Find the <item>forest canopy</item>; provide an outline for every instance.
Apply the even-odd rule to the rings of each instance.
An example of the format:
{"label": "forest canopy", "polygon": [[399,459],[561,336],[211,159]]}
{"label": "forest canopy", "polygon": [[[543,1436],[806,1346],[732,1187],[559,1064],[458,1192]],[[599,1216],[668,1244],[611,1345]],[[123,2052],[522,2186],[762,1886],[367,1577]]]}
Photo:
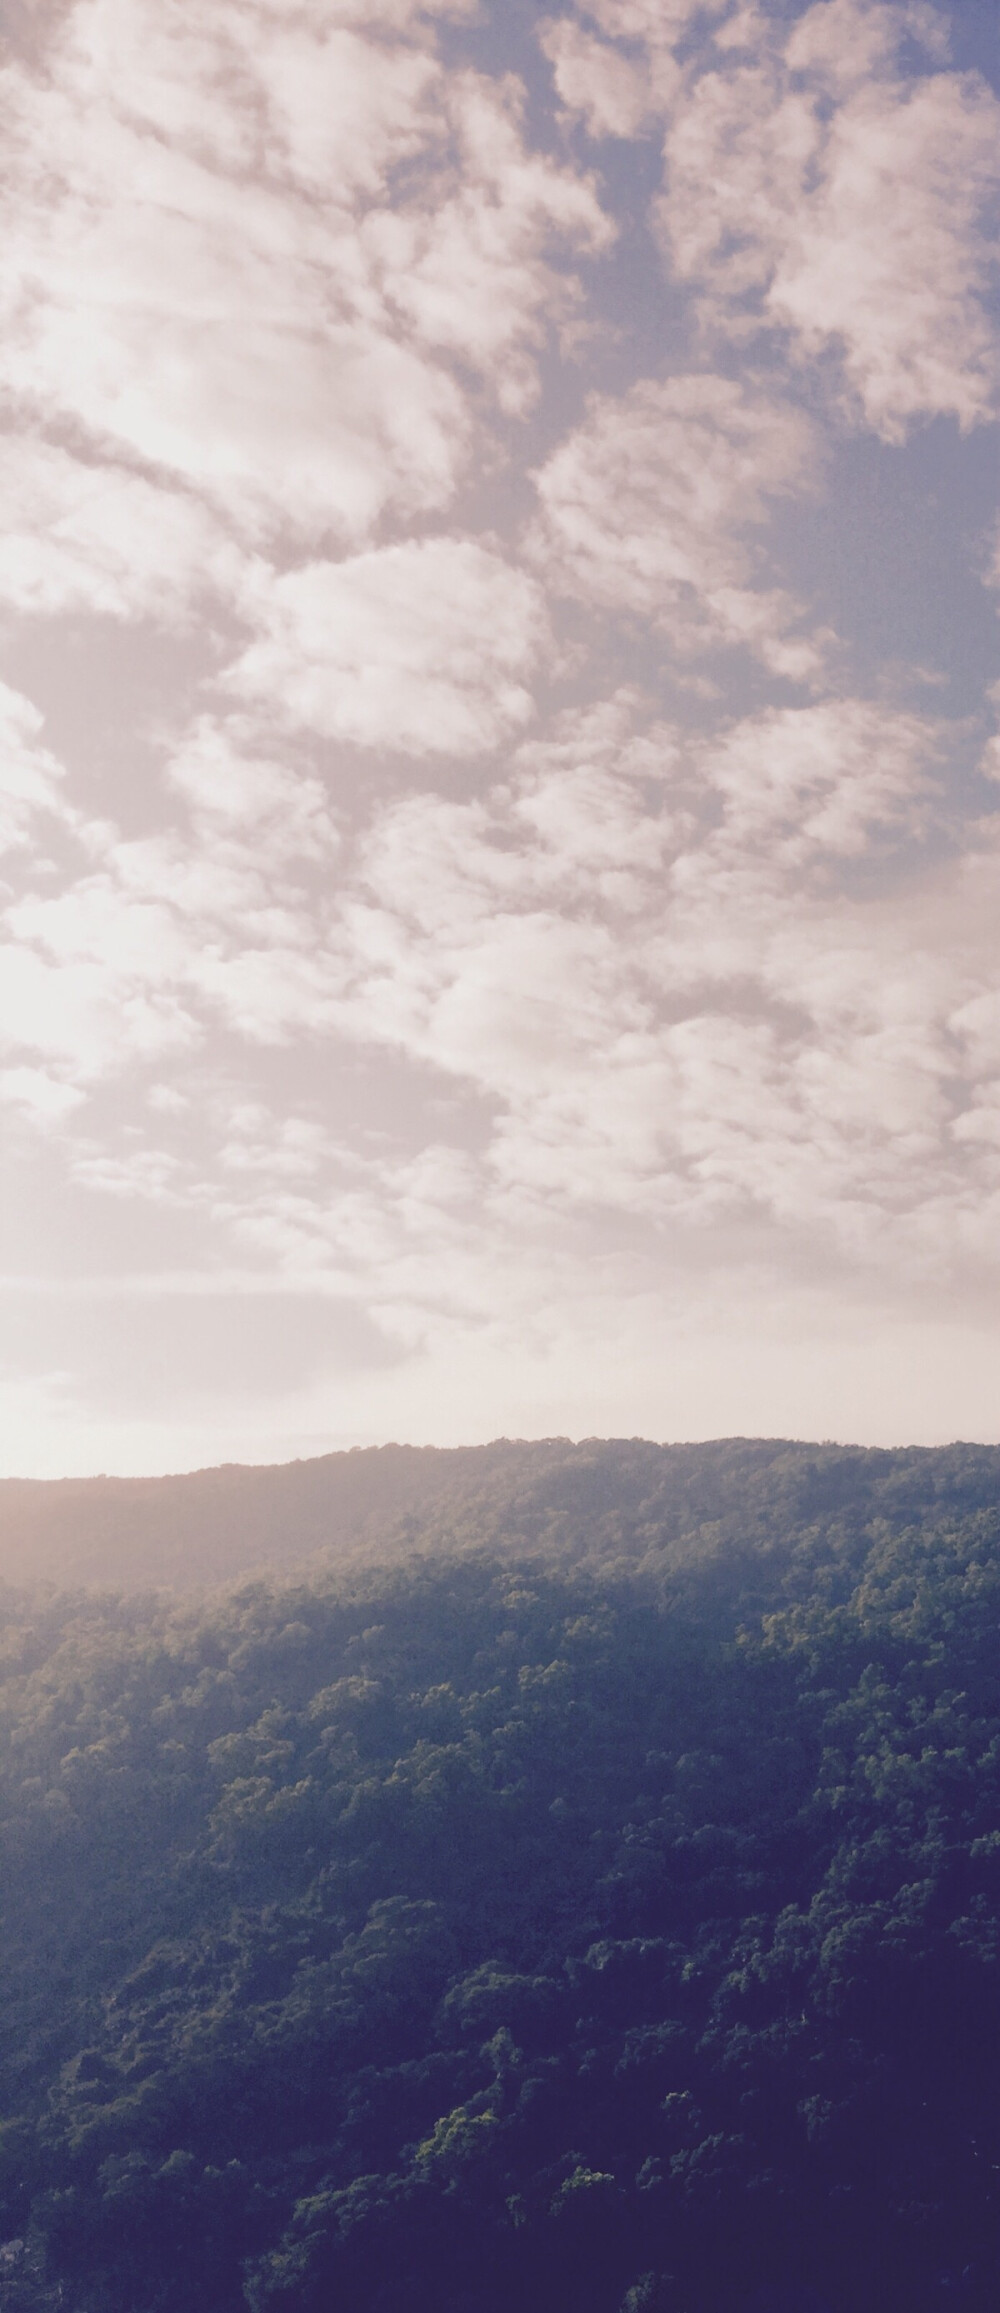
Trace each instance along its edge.
{"label": "forest canopy", "polygon": [[877,2313],[997,2303],[1000,1807],[1000,1519],[992,1470],[966,1448],[866,1475],[833,1452],[749,1481],[695,1541],[691,1508],[637,1546],[625,1487],[580,1483],[575,1558],[570,1500],[531,1536],[512,1497],[507,1550],[450,1520],[412,1561],[252,1582],[205,1600],[12,1588],[3,1595],[0,2052],[0,2307],[123,2313],[510,2313]]}

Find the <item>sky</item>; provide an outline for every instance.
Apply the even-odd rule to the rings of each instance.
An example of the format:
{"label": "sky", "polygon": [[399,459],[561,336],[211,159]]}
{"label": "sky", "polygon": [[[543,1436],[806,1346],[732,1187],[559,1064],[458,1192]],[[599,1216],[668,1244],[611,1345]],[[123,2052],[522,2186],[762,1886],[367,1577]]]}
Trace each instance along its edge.
{"label": "sky", "polygon": [[554,10],[503,0],[0,0],[0,302],[0,1471],[39,1476],[274,1461],[392,1439],[455,1445],[498,1436],[812,1436],[884,1444],[1000,1437],[1000,301],[1000,42],[994,1],[600,0]]}

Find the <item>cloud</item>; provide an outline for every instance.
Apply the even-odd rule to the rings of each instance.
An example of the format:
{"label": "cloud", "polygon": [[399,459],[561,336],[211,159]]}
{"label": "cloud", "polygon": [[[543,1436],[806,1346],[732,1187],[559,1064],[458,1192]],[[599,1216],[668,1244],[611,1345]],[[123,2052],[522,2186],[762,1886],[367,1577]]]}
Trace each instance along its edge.
{"label": "cloud", "polygon": [[62,792],[63,768],[38,739],[44,719],[31,701],[7,685],[0,683],[0,858],[35,842],[39,832],[37,823],[40,815],[65,819],[70,812]]}
{"label": "cloud", "polygon": [[534,1194],[654,1218],[717,1222],[724,1212],[766,1212],[782,1226],[827,1230],[859,1258],[925,1258],[920,1231],[933,1213],[931,1238],[961,1235],[970,1187],[954,1170],[954,1012],[970,988],[991,980],[991,937],[962,867],[935,872],[936,922],[924,898],[872,905],[839,884],[836,866],[921,834],[928,778],[943,740],[932,721],[849,699],[744,719],[717,741],[694,742],[661,730],[649,749],[623,744],[630,703],[579,732],[574,764],[569,731],[547,762],[545,746],[525,748],[521,773],[487,803],[413,797],[382,816],[365,857],[366,905],[353,916],[355,1033],[399,1042],[434,1066],[468,1077],[498,1106],[490,1159],[497,1196]]}
{"label": "cloud", "polygon": [[581,121],[592,139],[611,137],[632,139],[646,131],[658,117],[661,105],[659,86],[655,90],[645,63],[638,63],[567,16],[543,20],[536,30],[540,45],[552,67],[556,92],[567,112]]}
{"label": "cloud", "polygon": [[[644,134],[670,109],[682,86],[682,68],[673,54],[676,47],[693,28],[702,32],[729,9],[731,0],[592,0],[579,12],[600,29],[600,37],[571,15],[540,19],[535,34],[553,70],[556,92],[567,115],[581,123],[591,139],[632,138]],[[614,43],[627,43],[626,53]]]}
{"label": "cloud", "polygon": [[298,725],[354,744],[408,753],[483,754],[528,720],[532,710],[529,680],[549,639],[542,592],[532,578],[478,542],[444,537],[384,548],[338,563],[315,563],[260,583],[254,603],[260,634],[228,672],[228,686]]}
{"label": "cloud", "polygon": [[[349,1418],[361,1432],[464,1388],[477,1343],[501,1421],[564,1426],[620,1329],[645,1395],[664,1341],[679,1370],[692,1322],[709,1402],[742,1295],[743,1344],[785,1278],[835,1280],[815,1324],[909,1295],[990,1291],[1000,1253],[1000,872],[991,790],[968,777],[978,701],[940,688],[961,725],[930,714],[920,554],[896,591],[891,666],[829,634],[806,597],[858,585],[858,627],[900,563],[946,435],[950,531],[986,521],[986,446],[952,426],[900,454],[844,439],[863,425],[889,445],[934,413],[970,428],[995,407],[994,323],[984,306],[998,103],[977,76],[950,69],[940,23],[924,6],[597,0],[538,20],[518,74],[466,0],[91,0],[34,13],[30,55],[6,51],[0,602],[12,681],[0,692],[0,1101],[30,1195],[82,1216],[74,1258],[139,1275],[151,1301],[290,1292],[373,1315],[364,1356],[403,1370],[398,1395]],[[317,1380],[306,1452],[326,1443],[331,1392]]]}
{"label": "cloud", "polygon": [[[276,1258],[285,1278],[322,1275],[326,1286],[359,1287],[383,1319],[391,1310],[402,1329],[413,1326],[415,1311],[432,1286],[433,1262],[444,1252],[461,1255],[456,1269],[438,1277],[433,1291],[439,1305],[470,1308],[479,1297],[468,1292],[481,1240],[476,1209],[482,1185],[479,1167],[468,1155],[444,1144],[431,1143],[414,1155],[366,1157],[327,1145],[320,1192],[301,1193],[286,1163],[287,1136],[278,1147],[272,1121],[261,1117],[249,1167],[270,1177],[240,1196],[236,1182],[230,1212],[237,1243]],[[285,1172],[283,1184],[273,1176]]]}
{"label": "cloud", "polygon": [[808,678],[820,662],[810,637],[789,635],[799,615],[796,603],[778,590],[754,586],[755,562],[746,534],[766,521],[773,499],[812,488],[821,454],[809,419],[783,398],[707,372],[636,383],[623,397],[592,396],[584,423],[567,438],[535,478],[542,514],[534,535],[534,549],[551,585],[609,615],[627,614],[655,624],[682,652],[732,643],[747,644],[778,672]]}
{"label": "cloud", "polygon": [[[470,433],[462,396],[453,380],[363,313],[354,313],[335,224],[284,214],[288,204],[265,189],[245,190],[155,146],[151,155],[130,150],[135,140],[111,121],[107,143],[116,159],[114,192],[73,185],[45,222],[8,215],[13,274],[19,259],[25,283],[20,307],[8,312],[5,369],[9,386],[54,423],[68,420],[207,495],[243,534],[289,525],[311,536],[363,537],[387,509],[404,518],[448,502],[466,458]],[[119,184],[130,185],[130,210],[124,215]]]}
{"label": "cloud", "polygon": [[[496,1276],[509,1265],[509,1322],[527,1323],[527,1245],[534,1275],[570,1292],[586,1230],[611,1262],[618,1232],[768,1230],[768,1238],[909,1278],[1000,1255],[995,1198],[1000,1033],[994,946],[999,852],[988,844],[943,865],[923,852],[928,786],[946,737],[934,721],[857,698],[761,712],[699,737],[662,724],[629,689],[587,711],[570,710],[514,753],[505,779],[463,800],[422,792],[377,805],[353,859],[314,779],[252,752],[244,728],[202,720],[168,767],[181,820],[171,835],[111,842],[88,876],[8,910],[0,1014],[16,1030],[1,1091],[48,1124],[60,1099],[72,1177],[92,1191],[198,1217],[270,1273],[361,1296],[389,1337],[414,1349],[443,1323],[481,1324],[507,1306]],[[220,1027],[246,1047],[299,1054],[319,1035],[327,1074],[338,1052],[405,1054],[409,1070],[468,1092],[477,1105],[476,1147],[463,1148],[431,1129],[421,1150],[361,1146],[331,1115],[313,1064],[306,1100],[278,1105],[211,1082],[203,1059]],[[89,1112],[85,1138],[68,1111],[74,1092],[155,1071],[130,1144]],[[895,888],[864,880],[874,853],[896,861]],[[919,882],[898,872],[916,844]]]}
{"label": "cloud", "polygon": [[201,717],[166,764],[166,782],[181,808],[180,825],[125,839],[112,824],[89,822],[61,807],[59,871],[40,875],[37,815],[59,806],[60,766],[36,744],[40,716],[13,693],[3,705],[22,756],[8,748],[6,774],[27,888],[10,898],[3,917],[6,945],[0,949],[0,1050],[50,1061],[83,1086],[201,1047],[213,1015],[233,1022],[245,1037],[266,1041],[330,1016],[331,963],[314,952],[325,905],[313,886],[337,859],[342,837],[320,780],[253,752],[239,726]]}
{"label": "cloud", "polygon": [[935,7],[919,0],[849,0],[820,0],[804,12],[789,34],[785,50],[786,63],[793,73],[818,74],[824,82],[839,90],[856,89],[874,77],[892,71],[904,41],[911,40],[939,65],[949,61],[949,27]]}
{"label": "cloud", "polygon": [[243,536],[293,529],[308,540],[363,544],[383,517],[404,521],[446,506],[467,466],[475,428],[470,396],[450,357],[478,365],[503,400],[521,405],[531,390],[533,359],[563,296],[550,260],[556,247],[602,245],[610,231],[591,188],[573,172],[526,150],[515,91],[473,73],[450,74],[435,56],[419,11],[388,9],[381,16],[211,7],[197,15],[139,0],[78,0],[49,40],[44,78],[13,62],[4,71],[9,126],[2,201],[6,254],[4,383],[45,425],[81,428],[96,452],[115,451],[206,496]]}
{"label": "cloud", "polygon": [[726,12],[731,0],[587,0],[582,12],[610,37],[636,42],[647,41],[653,46],[670,43],[686,32],[695,20],[715,19]]}
{"label": "cloud", "polygon": [[[929,719],[854,699],[759,713],[700,740],[655,722],[637,694],[628,692],[522,746],[506,781],[464,801],[420,793],[377,808],[354,865],[345,859],[338,891],[324,877],[341,844],[318,781],[249,751],[240,729],[202,720],[168,769],[191,821],[170,834],[109,841],[99,862],[60,892],[29,895],[8,910],[3,1010],[21,1066],[72,1066],[81,1085],[141,1061],[158,1066],[163,1108],[163,1056],[198,1050],[215,1020],[254,1047],[318,1033],[391,1050],[472,1088],[495,1114],[480,1201],[531,1194],[628,1214],[706,1218],[747,1206],[875,1242],[889,1202],[914,1212],[952,1178],[955,1142],[946,1138],[949,1019],[989,987],[991,926],[956,883],[946,928],[915,920],[909,899],[871,909],[841,881],[853,862],[920,841],[943,731]],[[307,1132],[274,1161],[221,1153],[222,1174],[304,1180],[328,1144]],[[1000,1059],[973,1061],[971,1044],[966,1107]],[[228,1191],[219,1210],[238,1217],[246,1201]]]}
{"label": "cloud", "polygon": [[424,346],[460,357],[488,380],[504,412],[524,414],[538,389],[536,356],[553,324],[571,322],[581,302],[577,280],[551,261],[560,250],[593,255],[609,248],[615,230],[599,206],[592,181],[526,148],[523,131],[524,95],[511,79],[497,85],[469,72],[451,76],[439,93],[450,132],[450,152],[421,199],[372,211],[362,227],[362,240],[392,311]]}
{"label": "cloud", "polygon": [[85,1096],[79,1089],[37,1068],[23,1066],[12,1068],[0,1069],[0,1101],[25,1110],[35,1122],[42,1123],[62,1120],[83,1102]]}
{"label": "cloud", "polygon": [[45,616],[77,610],[121,619],[147,617],[166,624],[186,619],[198,598],[206,593],[233,594],[239,582],[242,559],[198,500],[162,488],[108,460],[86,461],[57,446],[22,433],[0,441],[0,599],[20,612]]}
{"label": "cloud", "polygon": [[171,755],[167,768],[168,784],[185,800],[191,810],[196,831],[211,849],[213,857],[235,857],[259,871],[264,860],[270,872],[293,861],[331,862],[340,849],[341,836],[321,779],[254,751],[237,718],[222,721],[203,715]]}
{"label": "cloud", "polygon": [[701,757],[704,774],[725,800],[726,818],[712,848],[759,873],[762,860],[769,871],[855,857],[870,852],[878,838],[920,832],[930,791],[930,774],[944,743],[944,733],[923,716],[887,710],[867,701],[844,699],[805,709],[769,710],[706,744]]}
{"label": "cloud", "polygon": [[990,225],[1000,190],[1000,103],[980,76],[937,70],[905,79],[897,73],[896,52],[905,34],[922,31],[936,46],[932,12],[845,0],[822,0],[797,21],[782,46],[777,22],[755,15],[745,43],[736,40],[712,68],[692,73],[667,125],[666,186],[657,211],[662,243],[676,277],[702,290],[712,327],[743,332],[752,320],[786,333],[798,360],[839,357],[849,398],[862,421],[888,441],[899,441],[914,420],[949,413],[965,428],[995,414],[999,372],[996,327],[984,305],[993,261]]}
{"label": "cloud", "polygon": [[384,32],[412,32],[417,37],[438,19],[457,21],[476,17],[480,0],[257,0],[257,14],[265,21],[272,19],[284,26],[289,19],[308,25],[312,31],[326,31],[330,25],[372,27]]}
{"label": "cloud", "polygon": [[[68,921],[59,927],[66,951],[58,957],[41,949],[42,936],[57,929],[51,917],[27,918],[16,929],[18,937],[0,952],[0,1048],[12,1056],[31,1056],[21,1064],[34,1066],[38,1058],[63,1070],[65,1079],[84,1086],[105,1074],[190,1049],[200,1038],[189,1009],[161,984],[170,978],[170,944],[161,937],[167,927],[150,911],[128,923],[120,907],[105,913],[91,907],[79,918],[75,941]],[[112,962],[90,960],[102,934],[115,937],[117,954]],[[40,946],[30,944],[35,932]]]}

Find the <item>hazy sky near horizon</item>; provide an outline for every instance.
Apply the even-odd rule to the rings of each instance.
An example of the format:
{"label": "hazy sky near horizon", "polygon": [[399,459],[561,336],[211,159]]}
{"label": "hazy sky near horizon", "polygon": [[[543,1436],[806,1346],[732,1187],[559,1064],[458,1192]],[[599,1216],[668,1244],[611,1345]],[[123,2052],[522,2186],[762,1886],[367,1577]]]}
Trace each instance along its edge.
{"label": "hazy sky near horizon", "polygon": [[391,1438],[452,1444],[502,1434],[819,1435],[878,1442],[1000,1436],[1000,527],[998,515],[1000,62],[993,2],[600,0],[552,11],[507,0],[4,0],[0,505],[0,1135],[0,1469],[40,1475],[273,1459]]}

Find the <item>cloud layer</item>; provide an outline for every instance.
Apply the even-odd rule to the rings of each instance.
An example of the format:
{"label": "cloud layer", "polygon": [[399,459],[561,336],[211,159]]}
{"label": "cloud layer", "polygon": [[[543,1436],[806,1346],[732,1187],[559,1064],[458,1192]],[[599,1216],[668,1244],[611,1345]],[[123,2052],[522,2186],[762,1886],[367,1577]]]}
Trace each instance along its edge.
{"label": "cloud layer", "polygon": [[[154,1420],[112,1358],[59,1360],[59,1295],[145,1310],[216,1295],[256,1373],[268,1453],[395,1431],[442,1436],[524,1426],[649,1427],[658,1342],[699,1377],[677,1401],[688,1430],[847,1424],[859,1328],[981,1345],[1000,1289],[1000,1026],[996,698],[982,640],[995,563],[998,328],[995,277],[1000,100],[956,17],[904,0],[820,0],[808,7],[599,0],[514,26],[501,8],[270,0],[72,0],[6,53],[0,542],[0,1086],[11,1277],[53,1315],[52,1354],[27,1373],[9,1349],[9,1417],[43,1468],[64,1450],[101,1464],[191,1455],[191,1408]],[[935,621],[917,555],[945,519],[960,539],[961,600]],[[740,1385],[727,1311],[745,1348],[768,1334],[774,1419]],[[331,1314],[287,1336],[267,1310],[308,1301]],[[895,646],[880,657],[891,558]],[[596,1386],[615,1342],[613,1404]],[[207,1407],[203,1457],[224,1451]]]}

